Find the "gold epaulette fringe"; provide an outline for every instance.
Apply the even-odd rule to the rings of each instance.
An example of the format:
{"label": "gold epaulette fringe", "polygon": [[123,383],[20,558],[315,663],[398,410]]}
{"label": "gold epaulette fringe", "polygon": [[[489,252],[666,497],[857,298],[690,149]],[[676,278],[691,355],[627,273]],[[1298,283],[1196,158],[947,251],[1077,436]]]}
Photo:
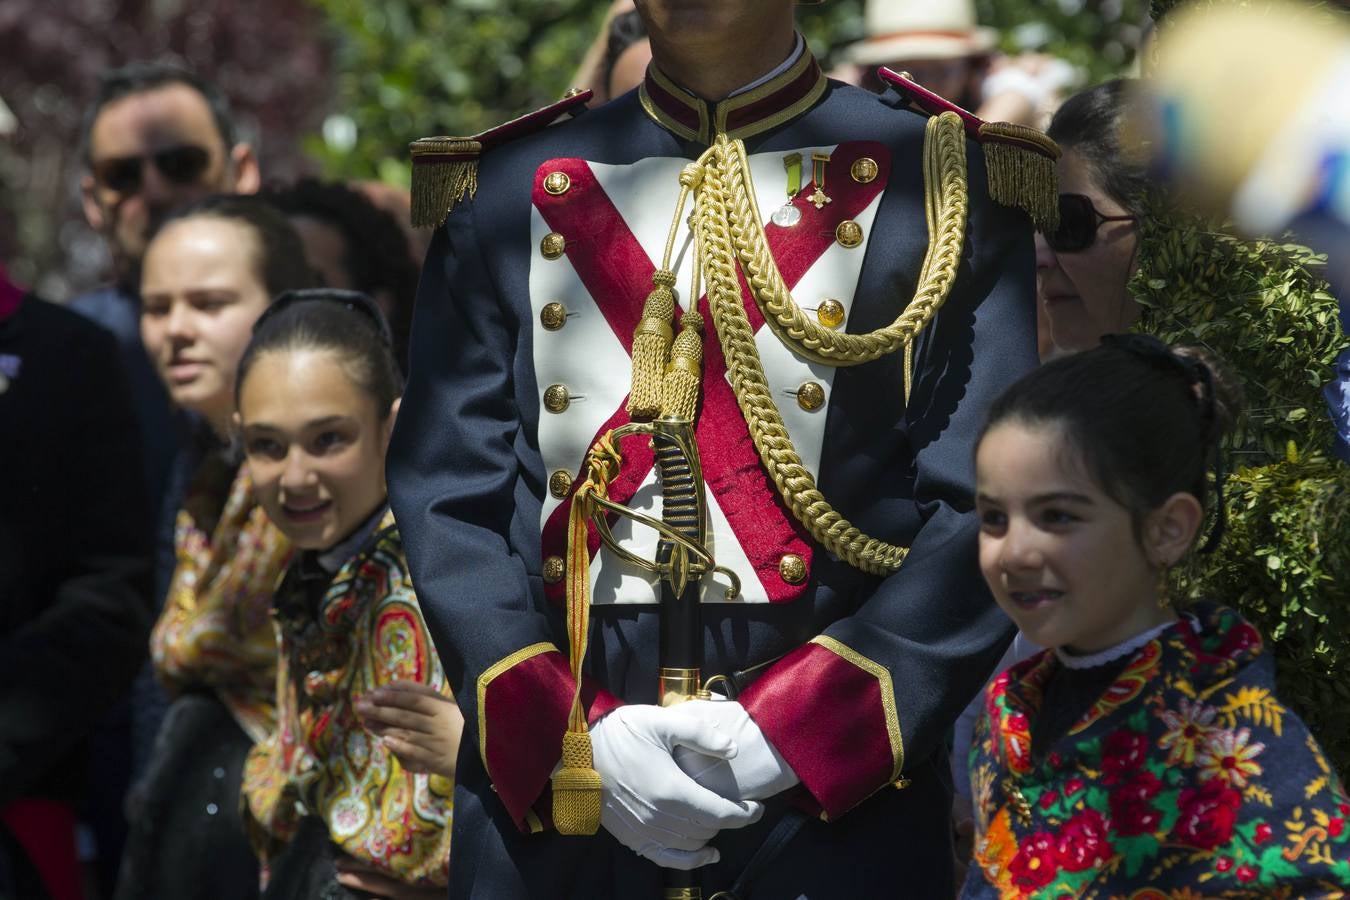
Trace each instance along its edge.
{"label": "gold epaulette fringe", "polygon": [[1039,231],[1052,231],[1058,225],[1058,191],[1055,166],[1061,152],[1057,144],[1043,133],[1032,128],[1008,123],[981,123],[978,138],[984,147],[990,197],[1001,205],[1017,207],[1026,211]]}
{"label": "gold epaulette fringe", "polygon": [[420,139],[409,144],[412,161],[411,191],[412,201],[411,215],[413,227],[439,227],[457,203],[467,195],[472,199],[477,187],[477,167],[482,148],[480,141],[470,138],[455,138],[442,136]]}

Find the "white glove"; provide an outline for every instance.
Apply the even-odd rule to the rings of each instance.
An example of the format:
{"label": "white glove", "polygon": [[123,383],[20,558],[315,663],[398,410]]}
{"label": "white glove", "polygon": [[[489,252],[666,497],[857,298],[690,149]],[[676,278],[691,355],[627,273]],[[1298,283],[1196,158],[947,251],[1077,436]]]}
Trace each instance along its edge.
{"label": "white glove", "polygon": [[764,800],[798,784],[800,779],[762,732],[740,703],[733,700],[717,699],[713,700],[690,700],[671,708],[714,727],[717,731],[734,741],[737,751],[734,757],[718,757],[682,747],[676,749],[674,758],[682,770],[702,786],[730,800]]}
{"label": "white glove", "polygon": [[693,869],[716,862],[721,857],[717,850],[706,845],[719,831],[754,824],[763,814],[762,803],[731,801],[698,785],[680,770],[672,756],[676,748],[688,748],[701,758],[729,759],[737,755],[736,743],[711,725],[672,709],[648,705],[626,705],[608,713],[590,729],[594,765],[602,780],[601,823],[619,842],[660,866],[678,869]]}

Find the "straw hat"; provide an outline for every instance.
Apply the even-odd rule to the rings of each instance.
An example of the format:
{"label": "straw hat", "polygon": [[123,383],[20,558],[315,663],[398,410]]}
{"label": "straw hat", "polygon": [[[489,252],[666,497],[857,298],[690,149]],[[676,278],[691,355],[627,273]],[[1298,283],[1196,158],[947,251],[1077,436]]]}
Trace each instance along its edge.
{"label": "straw hat", "polygon": [[867,0],[864,15],[864,30],[867,37],[849,48],[848,57],[854,63],[867,66],[905,60],[942,59],[987,54],[996,46],[997,30],[978,25],[973,0]]}

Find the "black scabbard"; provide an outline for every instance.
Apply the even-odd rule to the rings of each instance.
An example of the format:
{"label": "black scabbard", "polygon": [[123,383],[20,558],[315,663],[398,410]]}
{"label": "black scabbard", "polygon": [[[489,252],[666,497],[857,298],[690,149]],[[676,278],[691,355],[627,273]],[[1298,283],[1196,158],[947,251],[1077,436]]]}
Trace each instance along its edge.
{"label": "black scabbard", "polygon": [[[687,549],[663,537],[658,545],[656,559],[662,571],[659,636],[659,701],[662,706],[669,706],[695,697],[701,688],[701,668],[703,660],[703,641],[698,576],[691,574]],[[695,543],[702,544],[702,485],[701,467],[688,422],[663,420],[656,423],[653,436],[657,465],[661,475],[663,496],[662,521]],[[672,870],[665,871],[664,900],[701,900],[702,896],[695,871]],[[673,437],[682,431],[687,440],[679,441]]]}

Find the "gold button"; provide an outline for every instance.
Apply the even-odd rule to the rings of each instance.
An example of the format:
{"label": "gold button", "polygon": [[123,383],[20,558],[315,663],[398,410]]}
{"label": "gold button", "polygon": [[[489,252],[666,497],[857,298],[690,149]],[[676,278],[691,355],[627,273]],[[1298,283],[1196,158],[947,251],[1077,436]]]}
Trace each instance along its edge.
{"label": "gold button", "polygon": [[787,583],[795,585],[804,582],[807,576],[807,568],[803,559],[798,554],[786,554],[780,559],[779,568],[780,577]]}
{"label": "gold button", "polygon": [[547,303],[541,310],[540,315],[541,324],[546,330],[553,331],[561,329],[566,324],[566,310],[563,304],[555,301]]}
{"label": "gold button", "polygon": [[838,327],[843,323],[845,316],[844,308],[840,302],[832,298],[827,298],[821,302],[817,310],[817,317],[820,323],[827,328],[834,329]]}
{"label": "gold button", "polygon": [[570,395],[565,385],[559,384],[554,384],[545,389],[543,396],[543,404],[548,411],[555,413],[560,413],[568,408],[570,401]]}
{"label": "gold button", "polygon": [[825,392],[821,385],[813,381],[803,382],[796,394],[799,406],[806,411],[813,411],[820,408],[824,404],[825,398]]}
{"label": "gold button", "polygon": [[880,169],[874,159],[863,157],[854,161],[850,168],[850,174],[854,181],[861,184],[871,183],[877,176]]}
{"label": "gold button", "polygon": [[862,243],[863,237],[863,230],[858,223],[850,219],[846,219],[837,226],[835,233],[837,242],[842,246],[849,248],[855,247]]}
{"label": "gold button", "polygon": [[571,87],[563,95],[564,99],[574,97],[585,92],[585,89],[578,87]]}
{"label": "gold button", "polygon": [[548,584],[556,584],[560,582],[564,576],[565,570],[564,562],[561,556],[548,556],[543,563],[543,570],[542,574],[544,582]]}
{"label": "gold button", "polygon": [[554,232],[549,232],[541,241],[540,247],[541,253],[546,259],[553,260],[558,258],[563,254],[566,244],[566,240],[560,233]]}
{"label": "gold button", "polygon": [[571,474],[565,470],[557,470],[550,475],[549,484],[549,489],[551,494],[556,498],[562,499],[566,497],[570,491],[573,482],[573,478]]}
{"label": "gold button", "polygon": [[559,171],[555,171],[548,174],[544,180],[543,184],[544,188],[548,194],[556,196],[566,193],[570,186],[570,178],[566,173]]}

